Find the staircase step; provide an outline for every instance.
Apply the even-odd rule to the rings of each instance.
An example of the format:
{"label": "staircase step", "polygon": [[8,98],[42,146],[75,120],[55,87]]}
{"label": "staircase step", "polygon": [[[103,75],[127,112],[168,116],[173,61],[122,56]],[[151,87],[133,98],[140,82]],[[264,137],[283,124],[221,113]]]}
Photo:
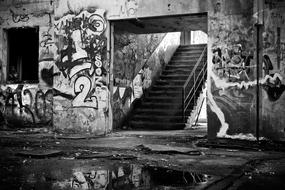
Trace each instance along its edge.
{"label": "staircase step", "polygon": [[[176,72],[189,72],[189,73],[193,70],[194,66],[195,65],[183,65],[179,66],[175,65],[167,65],[163,71],[162,70],[162,75],[165,72],[171,73]],[[203,67],[204,66],[199,66],[195,69],[201,70]]]}
{"label": "staircase step", "polygon": [[146,121],[159,122],[163,121],[164,122],[175,122],[179,123],[180,122],[183,120],[182,116],[165,116],[157,115],[159,116],[155,115],[136,115],[131,118],[132,121]]}
{"label": "staircase step", "polygon": [[175,63],[169,63],[169,64],[165,66],[165,70],[180,69],[185,69],[192,70],[196,64],[198,62],[191,62],[193,63],[189,62],[188,63],[184,62],[186,63],[182,62],[177,62]]}
{"label": "staircase step", "polygon": [[194,51],[176,51],[173,56],[188,56],[199,55],[200,56],[202,52],[202,50],[200,51],[201,50],[198,50]]}
{"label": "staircase step", "polygon": [[152,109],[160,109],[158,108],[163,109],[161,108],[170,109],[174,109],[174,108],[176,109],[181,108],[181,103],[177,104],[177,103],[159,102],[143,102],[141,106],[141,108]]}
{"label": "staircase step", "polygon": [[192,70],[186,69],[185,70],[181,69],[176,69],[178,70],[165,70],[160,74],[165,75],[171,75],[175,74],[184,75],[189,75],[190,74]]}
{"label": "staircase step", "polygon": [[197,63],[198,59],[197,57],[196,59],[186,60],[171,60],[169,64],[170,65],[191,65],[189,66],[193,65],[193,66]]}
{"label": "staircase step", "polygon": [[[170,76],[177,75],[185,76],[185,75],[189,76],[193,70],[193,68],[187,67],[189,68],[185,67],[183,68],[185,69],[169,69],[171,68],[165,69],[166,70],[162,71],[161,76],[165,76],[172,75]],[[199,72],[204,68],[200,66],[198,68],[197,66],[195,73],[198,74],[199,74]],[[181,80],[183,80],[182,78]]]}
{"label": "staircase step", "polygon": [[164,95],[168,96],[177,97],[181,96],[182,92],[181,91],[165,90],[152,90],[148,92],[148,95],[151,96],[155,96]]}
{"label": "staircase step", "polygon": [[178,103],[180,104],[182,100],[181,97],[181,96],[174,97],[162,95],[158,96],[149,96],[145,98],[145,102],[150,102],[165,103]]}
{"label": "staircase step", "polygon": [[177,49],[177,50],[174,54],[174,56],[181,54],[179,55],[183,54],[184,55],[190,55],[188,56],[192,55],[196,55],[200,54],[200,56],[203,51],[203,49],[196,49],[192,50],[184,49]]}
{"label": "staircase step", "polygon": [[160,78],[160,79],[164,80],[162,79],[167,80],[171,79],[182,80],[186,80],[188,78],[189,74],[188,75],[176,74],[169,74],[165,75],[161,75]]}
{"label": "staircase step", "polygon": [[191,63],[185,64],[186,63],[174,64],[169,64],[165,66],[165,70],[172,70],[177,69],[192,70],[194,68],[196,61],[195,63]]}
{"label": "staircase step", "polygon": [[156,108],[150,109],[152,108],[138,108],[133,111],[134,114],[132,115],[138,115],[136,114],[145,115],[158,115],[163,116],[161,115],[168,116],[178,116],[182,114],[181,109],[173,110],[175,109],[170,109]]}
{"label": "staircase step", "polygon": [[185,123],[179,123],[161,122],[155,122],[147,121],[149,122],[143,121],[131,121],[130,124],[131,127],[136,129],[140,129],[157,130],[175,130],[184,129],[185,127]]}
{"label": "staircase step", "polygon": [[191,51],[198,49],[203,50],[205,48],[206,44],[200,44],[198,45],[180,45],[177,50],[189,50],[187,51],[191,50],[189,51],[193,50]]}
{"label": "staircase step", "polygon": [[158,85],[163,85],[161,86],[168,85],[180,85],[180,86],[184,85],[185,81],[186,80],[164,80],[160,79],[156,81],[157,86]]}
{"label": "staircase step", "polygon": [[182,90],[182,86],[178,85],[162,85],[164,86],[160,85],[154,85],[151,90]]}
{"label": "staircase step", "polygon": [[196,54],[194,54],[186,55],[188,54],[184,55],[183,54],[181,55],[174,55],[171,60],[191,60],[195,59],[195,60],[199,58],[201,54],[201,52],[200,52]]}
{"label": "staircase step", "polygon": [[182,44],[178,47],[183,47],[181,48],[186,47],[204,47],[208,44],[204,43],[205,44],[202,43],[200,44],[192,44],[184,45]]}

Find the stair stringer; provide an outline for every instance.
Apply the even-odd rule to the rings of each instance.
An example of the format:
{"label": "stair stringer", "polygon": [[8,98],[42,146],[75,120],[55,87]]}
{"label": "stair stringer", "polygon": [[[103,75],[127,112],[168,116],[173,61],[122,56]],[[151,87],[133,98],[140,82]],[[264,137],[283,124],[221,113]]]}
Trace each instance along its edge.
{"label": "stair stringer", "polygon": [[191,112],[189,117],[187,118],[187,122],[185,124],[185,129],[190,128],[192,128],[194,124],[195,126],[195,122],[197,118],[198,116],[199,118],[199,114],[202,107],[202,105],[205,100],[204,100],[206,97],[206,80],[204,85],[203,83],[203,88],[200,93],[199,96],[196,101],[196,105],[193,108]]}

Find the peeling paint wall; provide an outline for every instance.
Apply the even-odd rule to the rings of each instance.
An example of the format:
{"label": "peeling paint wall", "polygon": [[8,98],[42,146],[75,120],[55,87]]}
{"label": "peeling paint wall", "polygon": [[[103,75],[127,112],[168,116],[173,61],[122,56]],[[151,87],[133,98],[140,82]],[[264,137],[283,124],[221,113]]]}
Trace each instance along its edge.
{"label": "peeling paint wall", "polygon": [[172,33],[167,33],[166,35],[148,60],[147,64],[150,68],[152,71],[151,80],[155,80],[153,79],[159,74],[164,66],[170,61],[173,55],[180,44],[180,39],[181,33],[179,32],[170,32]]}
{"label": "peeling paint wall", "polygon": [[89,132],[99,134],[105,134],[108,120],[109,98],[109,90],[107,86],[107,70],[108,64],[106,54],[107,39],[105,33],[107,26],[107,22],[105,16],[105,10],[101,9],[92,9],[90,8],[76,13],[70,12],[64,16],[55,20],[55,34],[58,52],[55,65],[54,72],[59,74],[55,77],[54,84],[54,89],[58,92],[54,98],[54,125],[56,129],[60,130],[76,132]]}
{"label": "peeling paint wall", "polygon": [[261,133],[265,135],[270,139],[279,140],[285,140],[285,120],[284,116],[285,112],[285,96],[284,92],[285,88],[285,22],[285,3],[279,1],[269,0],[265,1],[264,12],[264,29],[262,37],[263,37],[263,55],[264,59],[263,72],[263,78],[267,77],[268,78],[262,86],[262,124]]}
{"label": "peeling paint wall", "polygon": [[131,108],[131,105],[135,98],[134,95],[134,90],[135,90],[133,86],[122,87],[118,86],[114,86],[113,91],[113,105],[112,109],[113,113],[113,129],[114,129],[126,128],[126,122],[128,118],[127,118]]}
{"label": "peeling paint wall", "polygon": [[165,35],[164,33],[152,34],[142,34],[120,33],[115,33],[114,36],[115,40],[114,45],[115,45],[114,56],[114,80],[115,86],[129,86],[134,78],[143,66],[146,63],[153,52],[159,44]]}
{"label": "peeling paint wall", "polygon": [[255,73],[256,63],[254,59],[255,45],[254,36],[253,5],[253,1],[216,0],[211,2],[209,6],[208,35],[209,35],[208,52],[208,90],[207,94],[208,116],[208,132],[210,140],[217,137],[226,137],[241,134],[255,134],[256,100],[255,89],[256,80]]}
{"label": "peeling paint wall", "polygon": [[[52,2],[46,2],[17,0],[11,1],[3,0],[5,1],[0,2],[0,79],[0,113],[1,127],[5,127],[10,126],[14,127],[29,126],[43,126],[52,125],[52,102],[53,94],[52,85],[47,85],[46,81],[41,79],[45,75],[40,71],[52,68],[54,61],[54,54],[53,25],[53,6]],[[6,29],[21,27],[34,27],[39,26],[39,53],[40,57],[39,62],[40,67],[39,74],[39,80],[42,82],[35,84],[13,84],[7,83],[7,73],[8,67],[7,58],[8,54],[7,52],[8,42]]]}
{"label": "peeling paint wall", "polygon": [[[115,87],[114,90],[109,82],[110,70],[110,62],[107,57],[107,46],[108,34],[110,30],[108,20],[171,15],[206,12],[206,0],[193,0],[189,1],[181,0],[175,2],[131,0],[108,0],[104,1],[98,0],[52,0],[48,1],[40,0],[1,0],[0,5],[0,73],[1,86],[0,90],[1,100],[1,119],[7,123],[10,117],[25,123],[48,123],[53,125],[57,130],[67,132],[90,132],[96,134],[102,134],[110,131],[112,126],[112,113],[110,103],[112,95],[109,91],[123,90]],[[8,59],[7,46],[7,36],[5,28],[39,27],[38,83],[11,84],[7,82]],[[120,102],[125,102],[125,97],[129,97],[129,86],[125,86],[125,95],[119,95]],[[140,86],[132,86],[132,94],[138,94]]]}
{"label": "peeling paint wall", "polygon": [[[66,97],[56,96],[54,98],[54,122],[57,127],[66,126],[65,130],[70,128],[74,130],[73,126],[77,126],[83,130],[91,131],[95,130],[100,132],[102,130],[109,131],[111,128],[111,122],[107,123],[112,117],[111,115],[107,115],[107,113],[114,115],[114,121],[120,123],[122,116],[126,114],[130,108],[130,104],[134,98],[131,98],[141,86],[131,86],[128,81],[132,81],[131,84],[134,84],[132,80],[136,76],[128,77],[123,76],[116,82],[123,85],[119,85],[109,88],[107,80],[105,84],[105,80],[104,71],[102,74],[102,85],[104,88],[106,83],[107,88],[100,89],[102,93],[108,94],[106,105],[101,97],[102,107],[79,107],[74,109],[72,100],[78,91],[75,94],[72,90],[72,84],[81,81],[76,81],[77,75],[67,80],[68,77],[63,78],[63,73],[61,69],[61,74],[58,79],[54,79],[59,83],[54,82],[54,88],[60,92],[60,94]],[[197,0],[185,1],[184,0],[170,3],[168,4],[163,1],[159,2],[135,0],[115,0],[117,1],[109,0],[104,1],[96,0],[85,0],[84,2],[77,0],[60,0],[55,3],[55,30],[62,25],[61,19],[65,17],[70,19],[74,18],[74,20],[85,11],[91,13],[97,10],[104,9],[105,13],[103,17],[105,21],[110,20],[155,16],[172,15],[205,12],[207,7],[205,5],[206,1]],[[108,74],[109,63],[105,58],[106,53],[104,48],[102,49],[99,48],[101,53],[102,68],[106,70],[107,75],[106,76],[108,80]],[[68,32],[64,31],[60,38],[73,40],[79,37],[79,32],[74,29],[70,33],[70,37],[68,37]],[[85,103],[90,103],[95,96],[102,97],[105,95],[104,94],[98,95],[94,94],[99,87],[94,90],[90,89],[86,100]],[[83,68],[85,71],[80,71],[83,76],[87,77],[90,63],[76,68]],[[82,56],[89,56],[87,51],[86,53],[80,50],[82,49],[86,52],[86,41],[81,48],[78,53]],[[109,101],[113,95],[113,112],[106,112],[110,110]],[[65,59],[73,61],[73,55],[65,56]],[[68,44],[65,44],[65,47],[59,47],[59,52],[67,48]],[[72,118],[63,122],[61,118],[67,118],[65,117]],[[91,80],[91,86],[95,85],[96,81]],[[83,84],[90,83],[86,79]],[[108,90],[112,90],[114,94],[110,94]],[[77,27],[76,23],[70,26]],[[83,22],[87,19],[82,17]],[[54,74],[59,72],[55,69]],[[90,17],[86,12],[85,16]],[[89,42],[86,39],[88,47]],[[125,77],[127,82],[124,83]],[[113,126],[117,126],[115,122]],[[103,36],[103,33],[98,36]],[[59,39],[55,41],[60,41]]]}
{"label": "peeling paint wall", "polygon": [[[152,52],[151,55],[147,54],[146,60],[136,61],[133,62],[134,66],[133,69],[128,70],[130,76],[137,68],[141,68],[133,79],[127,83],[117,83],[115,77],[115,83],[113,95],[113,119],[114,129],[117,129],[121,127],[125,128],[127,125],[126,121],[127,121],[129,114],[133,107],[140,101],[139,99],[143,95],[156,79],[156,78],[160,73],[162,69],[170,60],[175,51],[180,43],[180,32],[174,32],[172,33],[162,34],[158,36],[162,37],[163,35],[163,40],[159,40],[160,44],[156,44],[149,47],[153,50],[151,51],[142,51],[145,52]],[[143,58],[143,55],[138,55],[138,57],[133,59]],[[119,59],[114,59],[117,61],[124,61]],[[114,74],[116,77],[116,70],[114,70]],[[122,57],[128,57],[126,54]],[[126,60],[127,64],[130,60]],[[134,65],[137,63],[139,65]],[[123,72],[125,70],[122,68]],[[120,73],[120,70],[117,71]],[[144,62],[143,64],[140,62]]]}
{"label": "peeling paint wall", "polygon": [[209,11],[209,19],[208,23],[209,27],[208,64],[208,90],[207,94],[208,98],[208,132],[210,140],[220,137],[255,139],[256,131],[256,87],[258,81],[261,89],[260,104],[261,111],[260,120],[259,131],[261,138],[266,138],[276,140],[285,140],[284,125],[284,98],[283,91],[285,90],[284,81],[284,64],[282,47],[285,39],[284,34],[284,3],[275,0],[269,1],[265,1],[264,9],[261,14],[264,14],[264,21],[262,39],[259,39],[262,45],[263,58],[261,76],[257,82],[256,73],[256,38],[255,18],[258,13],[254,13],[254,2],[250,1],[216,0],[211,3]]}
{"label": "peeling paint wall", "polygon": [[[171,57],[167,51],[169,43],[159,46],[149,59],[146,67],[139,73],[139,77],[131,76],[116,77],[122,80],[127,79],[126,85],[112,87],[108,78],[113,74],[109,71],[110,65],[107,55],[108,34],[110,30],[107,20],[114,20],[145,17],[178,15],[208,12],[208,87],[207,96],[209,133],[208,138],[213,139],[217,137],[246,138],[255,138],[256,104],[256,41],[254,0],[180,0],[174,1],[156,0],[104,0],[58,0],[54,1],[34,0],[1,0],[0,5],[0,120],[6,124],[13,122],[25,125],[40,124],[53,124],[57,130],[69,132],[90,132],[96,134],[101,134],[111,131],[113,114],[116,111],[116,120],[127,113],[130,108],[132,102],[143,87],[147,89],[161,68]],[[262,73],[259,83],[261,87],[261,107],[260,136],[276,140],[284,140],[285,108],[284,92],[285,88],[284,73],[285,39],[284,34],[285,2],[278,0],[264,0],[264,23],[262,39],[263,51],[263,66]],[[39,68],[38,72],[39,82],[35,84],[11,84],[7,82],[8,59],[7,29],[18,27],[39,27]],[[117,107],[111,108],[111,96],[113,101],[117,103]],[[145,80],[139,80],[141,75]]]}
{"label": "peeling paint wall", "polygon": [[66,13],[70,11],[78,14],[81,10],[87,7],[91,7],[102,8],[106,10],[106,18],[112,20],[131,18],[149,17],[156,16],[165,16],[181,14],[199,13],[203,13],[207,12],[207,0],[174,0],[176,1],[168,0],[155,0],[157,1],[149,0],[103,0],[105,1],[97,0],[84,0],[84,2],[77,0],[57,0],[56,3],[57,9],[56,14],[55,12],[56,17],[62,17]]}
{"label": "peeling paint wall", "polygon": [[13,85],[1,86],[1,90],[0,97],[1,97],[0,104],[1,114],[5,119],[6,125],[16,127],[35,126],[36,123],[38,126],[51,125],[52,123],[52,105],[53,91],[50,89],[40,89],[38,85],[29,85],[17,84]]}
{"label": "peeling paint wall", "polygon": [[[145,65],[148,60],[165,35],[164,33],[156,34],[141,34],[121,33],[119,32],[114,34],[115,41],[114,43],[115,47],[114,54],[114,73],[113,104],[112,111],[113,109],[113,128],[116,129],[121,128],[126,126],[126,122],[128,118],[129,113],[131,110],[132,103],[135,99],[140,97],[142,92],[142,85],[146,83],[148,79],[146,77],[143,84],[142,77],[142,71],[140,72],[141,68]],[[134,94],[139,92],[141,94],[138,96]]]}

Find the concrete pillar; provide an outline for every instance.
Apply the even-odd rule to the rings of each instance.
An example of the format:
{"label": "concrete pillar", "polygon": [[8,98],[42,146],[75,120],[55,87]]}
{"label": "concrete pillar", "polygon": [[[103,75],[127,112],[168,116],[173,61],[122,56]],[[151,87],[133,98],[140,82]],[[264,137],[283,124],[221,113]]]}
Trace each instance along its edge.
{"label": "concrete pillar", "polygon": [[182,32],[181,33],[180,44],[183,45],[190,45],[191,43],[191,31],[184,31]]}

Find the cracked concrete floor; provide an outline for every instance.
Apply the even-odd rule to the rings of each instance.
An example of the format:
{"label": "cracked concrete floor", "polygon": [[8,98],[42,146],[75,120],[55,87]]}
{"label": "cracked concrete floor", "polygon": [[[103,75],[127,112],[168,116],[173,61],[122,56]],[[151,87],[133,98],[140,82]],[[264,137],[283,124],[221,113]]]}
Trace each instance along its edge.
{"label": "cracked concrete floor", "polygon": [[125,131],[115,132],[105,137],[93,137],[89,135],[65,135],[43,130],[0,131],[0,138],[0,169],[1,189],[257,189],[267,189],[273,187],[277,189],[285,189],[281,179],[285,177],[285,153],[283,149],[269,148],[263,149],[264,145],[260,145],[255,142],[241,141],[230,141],[224,139],[226,146],[211,144],[207,146],[206,133],[204,128],[192,130],[170,131]]}

